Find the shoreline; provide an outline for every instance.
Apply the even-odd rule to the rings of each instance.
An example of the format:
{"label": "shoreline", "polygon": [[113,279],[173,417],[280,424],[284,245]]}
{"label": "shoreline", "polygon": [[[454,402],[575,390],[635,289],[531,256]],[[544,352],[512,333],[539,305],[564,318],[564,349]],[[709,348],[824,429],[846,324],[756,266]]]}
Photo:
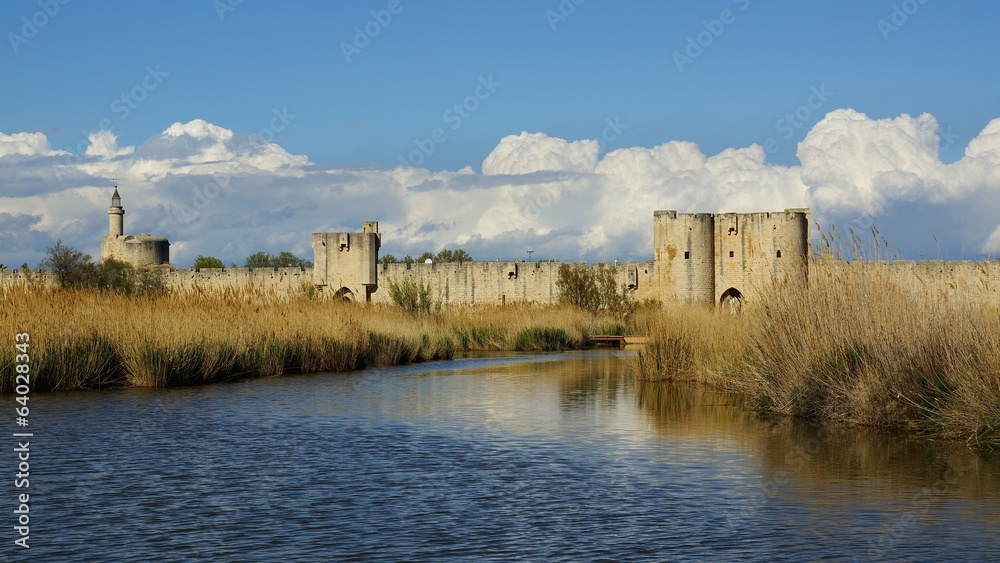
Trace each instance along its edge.
{"label": "shoreline", "polygon": [[988,451],[1000,448],[1000,306],[966,296],[928,296],[912,286],[901,286],[878,265],[815,260],[808,285],[783,282],[743,305],[739,313],[693,304],[677,306],[642,305],[626,319],[596,316],[571,306],[526,304],[455,306],[431,313],[410,314],[393,305],[347,303],[276,296],[249,288],[212,293],[174,292],[156,296],[127,296],[90,290],[72,291],[34,287],[0,288],[0,324],[10,336],[9,345],[0,347],[0,394],[15,391],[15,334],[30,333],[31,391],[196,385],[289,374],[342,371],[453,358],[457,351],[538,351],[587,348],[593,335],[645,335],[649,340],[628,360],[638,379],[690,381],[745,395],[752,410],[781,417],[797,417],[821,422],[903,431],[909,434],[962,441],[972,448]]}
{"label": "shoreline", "polygon": [[[342,371],[452,358],[457,351],[537,351],[587,348],[594,323],[589,314],[567,306],[512,305],[463,307],[436,313],[409,315],[396,306],[266,298],[252,294],[127,296],[91,291],[67,291],[49,288],[9,288],[0,291],[0,304],[7,313],[0,317],[0,324],[9,334],[22,333],[30,335],[28,351],[32,391],[197,385],[289,374]],[[18,352],[12,339],[9,346],[0,348],[0,393],[11,393],[15,390],[14,363]]]}
{"label": "shoreline", "polygon": [[[752,409],[762,413],[852,426],[904,431],[908,434],[963,442],[971,448],[984,451],[1000,450],[1000,305],[968,295],[928,295],[916,287],[898,284],[879,264],[833,260],[813,263],[808,286],[786,282],[762,293],[758,300],[745,302],[738,314],[703,308],[682,308],[650,329],[651,342],[631,361],[639,379],[692,381],[746,395]],[[984,273],[981,283],[989,287],[990,278]]]}

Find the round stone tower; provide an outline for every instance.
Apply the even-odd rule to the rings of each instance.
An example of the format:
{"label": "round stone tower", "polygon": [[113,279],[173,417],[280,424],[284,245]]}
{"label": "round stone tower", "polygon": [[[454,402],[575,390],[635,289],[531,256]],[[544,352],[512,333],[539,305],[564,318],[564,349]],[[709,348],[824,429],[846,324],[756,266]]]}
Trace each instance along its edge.
{"label": "round stone tower", "polygon": [[126,262],[137,268],[142,267],[169,264],[169,241],[165,238],[142,233],[137,236],[129,236],[124,234],[123,223],[124,210],[121,203],[121,199],[116,186],[109,211],[109,234],[101,239],[101,261],[111,258]]}
{"label": "round stone tower", "polygon": [[714,301],[715,285],[714,266],[716,258],[714,227],[715,215],[708,213],[678,213],[674,210],[659,210],[654,212],[654,274],[660,298],[663,302],[684,301],[710,303]]}

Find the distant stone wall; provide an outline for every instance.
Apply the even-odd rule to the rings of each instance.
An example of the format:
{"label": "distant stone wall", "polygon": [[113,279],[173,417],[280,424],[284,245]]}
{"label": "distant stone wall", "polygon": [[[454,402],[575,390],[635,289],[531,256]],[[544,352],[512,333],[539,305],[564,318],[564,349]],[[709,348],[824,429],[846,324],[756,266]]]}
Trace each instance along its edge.
{"label": "distant stone wall", "polygon": [[916,264],[911,261],[896,261],[888,268],[895,283],[908,285],[915,290],[932,298],[949,299],[960,297],[973,297],[982,301],[1000,306],[1000,262],[947,261],[926,260]]}
{"label": "distant stone wall", "polygon": [[[254,269],[244,268],[222,269],[206,268],[204,269],[186,269],[162,270],[167,287],[173,290],[186,291],[204,291],[211,292],[228,289],[250,289],[282,296],[289,295],[296,295],[306,287],[312,287],[312,270],[308,268],[262,268]],[[59,285],[53,272],[31,269],[27,273],[22,270],[2,269],[0,273],[0,287],[34,284],[55,287]]]}
{"label": "distant stone wall", "polygon": [[[658,300],[666,304],[689,302],[732,305],[759,300],[775,282],[806,282],[816,261],[809,259],[809,209],[788,209],[782,212],[740,213],[680,213],[668,209],[653,212],[653,261],[592,264],[588,267],[612,269],[619,287],[628,287],[635,301]],[[168,287],[179,292],[242,291],[241,295],[299,296],[305,294],[358,301],[391,302],[389,285],[410,279],[430,287],[433,301],[443,305],[474,304],[498,304],[512,302],[555,303],[559,295],[557,284],[560,263],[513,261],[450,263],[381,264],[377,258],[382,243],[377,221],[363,222],[361,232],[313,232],[314,268],[162,269]],[[883,270],[892,283],[914,290],[930,299],[975,299],[1000,304],[1000,265],[996,262],[897,261],[870,265]],[[102,239],[101,256],[120,258],[135,265],[164,263],[169,259],[168,239],[146,235],[122,236],[124,212],[116,190],[109,213],[109,234]],[[0,269],[0,287],[23,284],[31,280],[48,285],[56,285],[53,275]],[[858,268],[861,264],[824,262],[821,267]],[[573,267],[586,268],[586,263],[567,263]]]}
{"label": "distant stone wall", "polygon": [[[388,288],[391,281],[398,282],[408,277],[431,287],[433,299],[443,305],[514,302],[554,303],[558,296],[556,284],[560,262],[468,262],[461,263],[412,264],[409,269],[402,263],[378,265],[379,289],[371,295],[374,302],[391,302]],[[1000,306],[1000,262],[940,261],[925,260],[919,263],[899,260],[892,263],[875,263],[892,283],[926,296],[927,300],[942,299],[954,300],[971,299]],[[198,291],[249,289],[280,296],[295,296],[315,286],[313,268],[240,268],[220,269],[204,268],[164,270],[165,281],[171,289]],[[614,269],[618,284],[635,286],[632,295],[636,300],[659,299],[669,304],[674,299],[662,299],[653,261],[640,262],[595,263],[590,267],[610,267]],[[29,279],[39,284],[56,286],[54,274],[33,269],[26,275],[22,270],[4,269],[0,271],[0,288],[27,284]],[[811,260],[810,275],[822,275],[829,263],[819,264]],[[838,268],[861,268],[872,264],[840,262]],[[582,263],[569,263],[578,267],[587,267]],[[682,294],[677,300],[686,301]]]}
{"label": "distant stone wall", "polygon": [[27,272],[20,269],[2,269],[0,272],[0,287],[12,287],[20,285],[35,284],[54,287],[58,285],[55,277],[52,272],[31,269]]}
{"label": "distant stone wall", "polygon": [[851,263],[814,260],[810,267],[810,276],[825,275],[832,268],[858,269],[865,268],[876,268],[875,272],[884,276],[890,283],[908,291],[912,291],[928,302],[943,300],[959,302],[972,300],[1000,307],[1000,261],[949,261],[925,260],[918,263],[912,261],[898,260],[890,264],[885,262],[867,263],[856,261]]}
{"label": "distant stone wall", "polygon": [[[458,304],[497,304],[514,302],[553,303],[558,300],[558,290],[556,285],[560,262],[518,262],[489,262],[437,263],[433,264],[415,263],[409,266],[402,263],[379,265],[379,289],[372,297],[373,302],[391,302],[388,286],[408,278],[430,287],[433,300],[443,305]],[[594,263],[592,268],[604,267],[613,269],[619,286],[626,285],[635,286],[634,296],[640,299],[656,298],[653,285],[653,262],[621,262],[616,264],[604,263]],[[569,263],[577,267],[587,267],[585,263]]]}
{"label": "distant stone wall", "polygon": [[294,296],[313,286],[313,268],[231,268],[227,269],[213,268],[164,270],[165,280],[169,288],[186,291],[213,291],[229,289],[246,289],[272,293],[279,296]]}

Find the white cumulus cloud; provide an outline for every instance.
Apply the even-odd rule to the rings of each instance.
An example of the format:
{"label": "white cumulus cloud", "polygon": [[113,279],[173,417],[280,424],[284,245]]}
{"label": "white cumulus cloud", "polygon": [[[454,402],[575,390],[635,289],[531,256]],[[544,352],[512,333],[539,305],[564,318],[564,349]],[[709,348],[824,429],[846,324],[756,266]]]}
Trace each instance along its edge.
{"label": "white cumulus cloud", "polygon": [[117,146],[117,137],[113,132],[106,130],[99,130],[91,133],[88,138],[90,143],[85,152],[85,156],[91,157],[108,158],[113,158],[132,154],[134,151],[134,146],[120,147]]}
{"label": "white cumulus cloud", "polygon": [[892,119],[873,120],[854,110],[834,110],[812,128],[799,145],[797,153],[802,165],[802,181],[808,185],[812,204],[830,212],[849,210],[871,214],[881,213],[889,200],[911,198],[921,192],[940,192],[943,186],[936,183],[943,169],[938,154],[938,124],[933,116],[925,113],[915,118],[905,115]]}
{"label": "white cumulus cloud", "polygon": [[709,156],[690,141],[667,141],[657,146],[621,148],[599,157],[598,140],[569,141],[537,132],[504,137],[483,161],[481,174],[468,167],[453,172],[410,167],[385,169],[317,166],[307,156],[290,154],[278,144],[199,120],[175,124],[136,147],[120,147],[111,132],[93,134],[85,156],[71,160],[52,150],[43,133],[0,134],[0,163],[9,178],[0,199],[0,209],[39,234],[0,251],[0,263],[36,262],[48,241],[59,238],[94,255],[107,226],[106,212],[113,176],[118,178],[129,233],[148,232],[171,238],[173,263],[186,267],[198,253],[238,263],[255,251],[289,250],[310,258],[310,232],[356,230],[364,220],[379,220],[384,251],[400,256],[462,245],[477,259],[520,258],[528,248],[541,258],[582,259],[651,259],[652,211],[665,208],[686,212],[764,211],[809,206],[820,221],[852,225],[875,222],[894,245],[931,244],[931,232],[954,250],[949,256],[979,258],[978,253],[1000,252],[1000,118],[969,141],[962,160],[944,165],[939,158],[940,126],[930,114],[874,119],[851,109],[832,111],[806,134],[798,149],[800,167],[769,164],[762,146],[736,147]]}
{"label": "white cumulus cloud", "polygon": [[53,151],[47,138],[43,133],[38,132],[32,133],[23,132],[8,135],[0,132],[0,158],[11,155],[40,156],[46,156],[62,153],[59,151]]}
{"label": "white cumulus cloud", "polygon": [[599,143],[595,140],[583,140],[571,142],[539,133],[522,132],[519,136],[512,135],[503,138],[495,149],[487,156],[482,165],[483,175],[524,174],[540,171],[562,171],[585,172],[592,171],[596,165],[599,148]]}
{"label": "white cumulus cloud", "polygon": [[930,243],[932,234],[952,248],[951,257],[979,258],[978,250],[988,248],[989,231],[995,223],[987,219],[1000,214],[1000,120],[993,120],[976,136],[969,141],[963,158],[948,165],[941,161],[939,151],[942,134],[938,121],[928,113],[913,117],[905,114],[892,119],[873,119],[855,110],[841,109],[832,112],[812,128],[798,147],[802,181],[807,186],[810,206],[821,223],[847,223],[866,228],[875,223],[893,245],[917,250]]}

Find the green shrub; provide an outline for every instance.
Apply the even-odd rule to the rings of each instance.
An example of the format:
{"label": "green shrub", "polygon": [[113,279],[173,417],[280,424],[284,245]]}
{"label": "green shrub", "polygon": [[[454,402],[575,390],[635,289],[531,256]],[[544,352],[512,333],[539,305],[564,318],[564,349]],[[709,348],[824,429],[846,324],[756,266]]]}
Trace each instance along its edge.
{"label": "green shrub", "polygon": [[613,268],[589,268],[567,264],[561,264],[558,271],[556,284],[560,301],[586,310],[594,314],[600,311],[606,312],[618,318],[625,318],[634,310],[635,306],[625,286],[618,287]]}
{"label": "green shrub", "polygon": [[135,269],[128,263],[112,258],[105,259],[100,265],[94,264],[89,254],[83,253],[65,245],[59,239],[48,251],[46,256],[40,263],[41,268],[53,271],[60,287],[64,289],[81,289],[90,288],[128,295],[136,294],[143,295],[163,293],[167,289],[163,271],[145,268]]}
{"label": "green shrub", "polygon": [[206,268],[225,268],[223,263],[219,258],[208,256],[198,255],[194,261],[193,268],[197,269]]}
{"label": "green shrub", "polygon": [[389,280],[389,294],[394,303],[402,308],[406,311],[412,314],[429,313],[432,303],[430,286],[417,282],[411,278],[406,278],[397,284],[394,280]]}

